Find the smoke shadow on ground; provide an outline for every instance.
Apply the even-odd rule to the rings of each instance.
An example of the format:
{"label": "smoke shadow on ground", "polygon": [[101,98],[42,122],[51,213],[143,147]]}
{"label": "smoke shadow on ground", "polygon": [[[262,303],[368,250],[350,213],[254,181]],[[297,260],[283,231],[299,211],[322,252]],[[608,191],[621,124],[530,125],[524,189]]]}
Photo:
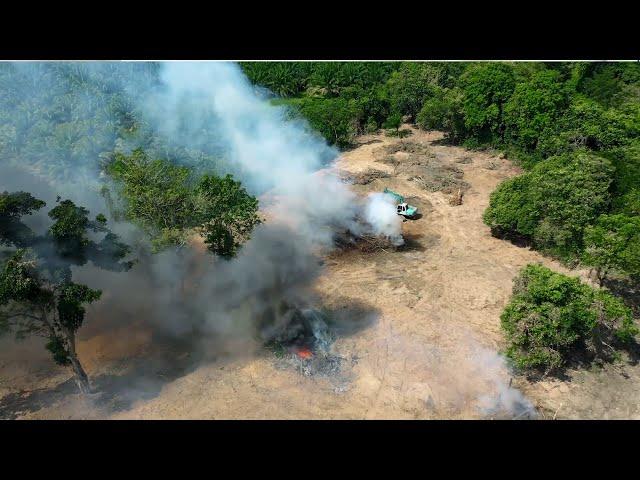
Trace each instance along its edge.
{"label": "smoke shadow on ground", "polygon": [[151,361],[144,359],[137,361],[135,366],[122,375],[112,374],[104,374],[95,377],[92,382],[97,393],[94,404],[98,409],[106,414],[111,414],[130,409],[135,401],[150,400],[158,396],[160,392],[165,385],[189,374],[202,365],[204,356],[199,350],[186,350],[178,347],[177,349],[168,350],[161,356],[157,356]]}
{"label": "smoke shadow on ground", "polygon": [[331,306],[322,308],[322,311],[325,316],[328,325],[337,338],[351,336],[356,334],[365,329],[372,327],[377,321],[380,315],[380,311],[374,307],[362,301],[344,297],[335,300]]}
{"label": "smoke shadow on ground", "polygon": [[[153,351],[135,358],[124,358],[108,366],[107,372],[91,376],[93,392],[88,398],[91,409],[74,413],[79,417],[104,418],[115,413],[129,410],[136,401],[147,401],[157,397],[161,392],[164,386],[191,373],[203,365],[224,360],[224,358],[209,355],[197,337],[176,339],[154,332]],[[11,393],[0,398],[0,419],[13,419],[45,409],[59,403],[79,398],[77,387],[72,377],[52,387]],[[336,339],[353,335],[375,324],[381,312],[364,302],[344,297],[336,300],[321,310],[325,316],[328,325]],[[267,349],[259,349],[257,356],[267,354]]]}
{"label": "smoke shadow on ground", "polygon": [[[137,401],[154,399],[165,385],[192,372],[202,364],[204,356],[202,349],[197,349],[185,342],[162,345],[160,350],[151,355],[134,359],[123,359],[108,369],[122,373],[103,373],[90,377],[93,392],[88,398],[94,408],[87,414],[91,417],[104,417],[117,412],[127,410]],[[0,419],[14,419],[29,413],[33,413],[63,401],[79,393],[73,377],[51,388],[43,388],[25,392],[17,392],[6,395],[0,399]]]}
{"label": "smoke shadow on ground", "polygon": [[27,392],[23,391],[8,394],[0,398],[0,419],[8,420],[12,420],[16,419],[22,415],[35,412],[54,404],[71,394],[77,393],[77,387],[73,379],[71,378],[57,385],[53,388],[43,388],[32,390]]}
{"label": "smoke shadow on ground", "polygon": [[432,248],[440,242],[440,235],[435,234],[427,235],[415,233],[404,233],[403,236],[404,240],[404,244],[396,249],[401,252],[411,252],[413,251],[424,252],[428,249]]}

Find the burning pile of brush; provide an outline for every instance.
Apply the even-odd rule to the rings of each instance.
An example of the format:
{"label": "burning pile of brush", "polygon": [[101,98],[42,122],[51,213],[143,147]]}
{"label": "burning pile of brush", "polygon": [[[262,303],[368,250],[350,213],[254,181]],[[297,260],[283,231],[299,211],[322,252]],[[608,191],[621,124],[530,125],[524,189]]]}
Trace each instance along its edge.
{"label": "burning pile of brush", "polygon": [[266,345],[277,357],[276,367],[285,369],[293,368],[305,376],[313,376],[334,377],[339,375],[342,369],[343,357],[333,354],[331,348],[335,338],[329,327],[327,317],[318,309],[290,307],[285,314],[278,330],[272,330],[272,334]]}
{"label": "burning pile of brush", "polygon": [[380,251],[395,251],[399,246],[391,239],[387,237],[368,234],[362,234],[358,235],[348,230],[334,234],[334,242],[338,250],[342,252],[356,250],[365,253],[374,253]]}

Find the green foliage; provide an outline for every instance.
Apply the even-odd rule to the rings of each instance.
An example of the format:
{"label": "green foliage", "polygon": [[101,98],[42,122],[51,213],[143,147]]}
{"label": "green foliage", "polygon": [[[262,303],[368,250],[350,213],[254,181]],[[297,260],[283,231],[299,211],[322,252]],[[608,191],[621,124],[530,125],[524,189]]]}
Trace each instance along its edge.
{"label": "green foliage", "polygon": [[507,133],[515,144],[526,150],[533,151],[536,147],[539,136],[545,131],[553,128],[559,114],[564,108],[567,101],[566,95],[558,72],[551,70],[542,70],[532,74],[529,80],[517,84],[512,95],[504,107],[504,114]]}
{"label": "green foliage", "polygon": [[615,348],[632,341],[639,331],[633,320],[631,312],[621,301],[610,294],[581,283],[579,279],[556,273],[540,265],[527,265],[515,281],[512,298],[501,316],[501,324],[508,342],[507,356],[518,368],[554,370],[563,366],[575,353],[590,354],[591,358],[605,360],[615,358]]}
{"label": "green foliage", "polygon": [[588,97],[593,99],[607,107],[617,105],[621,99],[620,95],[628,84],[640,82],[640,65],[636,62],[612,62],[610,63],[595,63],[589,64],[585,73],[578,85],[578,89]]}
{"label": "green foliage", "polygon": [[44,347],[51,353],[54,360],[58,365],[65,366],[70,366],[71,364],[70,355],[64,341],[61,337],[56,335],[52,335],[49,340]]}
{"label": "green foliage", "polygon": [[241,62],[241,67],[244,72],[253,83],[267,88],[276,94],[283,97],[290,97],[297,96],[309,91],[320,93],[323,96],[341,96],[344,90],[354,87],[366,90],[385,81],[394,67],[395,64],[380,62]]}
{"label": "green foliage", "polygon": [[346,147],[350,146],[354,137],[358,131],[358,120],[362,115],[361,111],[356,101],[339,97],[326,99],[312,98],[305,98],[297,103],[297,109],[308,121],[312,128],[317,131],[331,143],[341,147]]}
{"label": "green foliage", "polygon": [[565,258],[574,257],[581,250],[583,230],[601,214],[605,212],[609,205],[609,188],[613,171],[610,161],[584,151],[557,156],[535,166],[532,171],[504,182],[492,193],[489,206],[484,215],[484,222],[498,233],[528,236],[533,240],[535,246]]}
{"label": "green foliage", "polygon": [[5,191],[0,194],[0,245],[9,245],[26,246],[33,242],[33,232],[20,221],[20,218],[25,215],[29,215],[40,209],[46,205],[44,201],[37,199],[27,192],[18,192],[10,193]]}
{"label": "green foliage", "polygon": [[58,320],[63,327],[72,331],[76,331],[82,324],[85,314],[85,310],[82,304],[96,302],[101,296],[101,290],[93,290],[85,285],[69,282],[58,287],[57,296],[57,308]]}
{"label": "green foliage", "polygon": [[0,193],[0,218],[5,219],[14,219],[19,218],[25,215],[29,215],[45,206],[47,204],[43,201],[35,198],[29,193],[25,192],[18,192],[10,193],[5,191],[5,192]]}
{"label": "green foliage", "polygon": [[92,175],[97,173],[97,165],[86,159],[97,159],[104,152],[112,152],[117,143],[133,126],[133,113],[126,94],[120,85],[125,78],[135,78],[138,85],[151,86],[157,77],[157,63],[111,63],[89,66],[63,62],[18,64],[6,62],[0,65],[0,154],[6,164],[28,165],[40,175],[62,181],[69,181],[85,172]]}
{"label": "green foliage", "polygon": [[248,194],[242,186],[229,175],[222,178],[210,175],[205,175],[200,180],[196,188],[194,204],[197,221],[201,226],[201,233],[210,251],[224,257],[232,257],[236,254],[242,243],[249,239],[253,228],[261,222],[257,214],[258,208],[258,200]]}
{"label": "green foliage", "polygon": [[516,234],[532,238],[540,220],[539,213],[531,200],[531,194],[532,184],[531,175],[526,174],[504,181],[491,194],[489,207],[485,211],[483,215],[484,222],[493,229],[495,234],[502,235]]}
{"label": "green foliage", "polygon": [[144,151],[137,149],[129,155],[117,154],[107,168],[108,172],[117,183],[121,196],[124,200],[124,217],[142,227],[151,236],[154,252],[172,245],[183,245],[193,230],[197,229],[213,253],[226,257],[233,257],[242,243],[248,239],[251,231],[258,222],[258,201],[247,193],[243,187],[229,175],[222,178],[212,175],[203,175],[198,180],[189,168],[175,165],[164,159],[152,160]]}
{"label": "green foliage", "polygon": [[460,78],[464,93],[463,108],[465,119],[465,126],[478,138],[494,141],[503,135],[505,130],[504,115],[505,105],[514,91],[515,85],[515,75],[511,66],[503,63],[481,63],[470,66]]}
{"label": "green foliage", "polygon": [[630,216],[622,214],[614,215],[601,215],[595,224],[587,227],[584,234],[584,247],[583,262],[587,265],[597,269],[599,279],[602,281],[610,271],[615,271],[630,275],[640,275],[640,216]]}
{"label": "green foliage", "polygon": [[302,92],[307,88],[308,80],[312,70],[312,64],[307,62],[242,62],[240,65],[247,77],[254,83],[269,89],[278,95],[283,96],[294,96]]}
{"label": "green foliage", "polygon": [[390,129],[395,129],[397,132],[402,124],[402,116],[398,113],[394,113],[389,116],[383,124],[383,128]]}
{"label": "green foliage", "polygon": [[47,303],[49,299],[47,295],[44,295],[40,287],[41,282],[40,277],[35,267],[36,263],[35,259],[29,257],[25,249],[18,249],[4,262],[0,276],[0,305],[5,305],[12,301],[15,302],[32,302],[36,304]]}
{"label": "green foliage", "polygon": [[161,159],[152,160],[142,149],[136,149],[129,155],[116,153],[113,160],[107,167],[107,171],[118,183],[120,196],[124,201],[124,216],[142,227],[151,237],[155,249],[159,250],[171,244],[182,244],[186,239],[186,230],[192,226],[193,207],[191,171],[186,167],[178,166]]}
{"label": "green foliage", "polygon": [[89,242],[87,232],[90,223],[88,217],[89,212],[86,208],[77,206],[70,200],[64,200],[51,210],[48,215],[56,222],[49,228],[49,233],[58,246],[58,249],[63,256],[71,255],[76,252],[83,250]]}
{"label": "green foliage", "polygon": [[436,91],[434,96],[426,100],[416,118],[416,122],[422,129],[435,129],[444,130],[452,141],[458,141],[464,137],[466,131],[465,126],[463,110],[463,92],[458,88],[448,89],[444,88]]}
{"label": "green foliage", "polygon": [[406,62],[400,65],[400,69],[393,73],[387,83],[388,92],[391,110],[396,113],[403,115],[409,115],[414,119],[427,99],[433,96],[440,85],[444,74],[442,69],[430,63]]}
{"label": "green foliage", "polygon": [[370,117],[367,122],[365,126],[365,133],[371,134],[375,134],[376,133],[378,129],[378,125],[375,119],[371,117]]}
{"label": "green foliage", "polygon": [[568,109],[558,121],[555,130],[547,129],[539,140],[540,153],[544,156],[557,154],[575,148],[586,147],[595,150],[603,150],[613,148],[624,144],[639,133],[636,126],[626,114],[614,109],[606,109],[594,101],[578,95],[574,97]]}
{"label": "green foliage", "polygon": [[[0,197],[4,215],[11,218],[13,223],[0,222],[0,237],[10,250],[8,256],[0,266],[0,331],[14,330],[18,339],[32,334],[42,336],[49,340],[46,346],[56,362],[62,365],[73,365],[79,384],[84,392],[88,389],[87,379],[75,353],[75,335],[85,319],[85,305],[100,299],[101,292],[72,281],[72,265],[83,265],[88,261],[99,267],[114,270],[127,270],[132,263],[122,261],[129,251],[128,246],[120,242],[117,236],[108,230],[105,215],[98,215],[95,222],[88,219],[89,211],[68,200],[61,201],[48,213],[53,222],[45,235],[37,235],[21,222],[21,216],[44,206],[43,202],[23,192],[13,193],[4,192]],[[104,233],[104,237],[99,242],[88,237],[89,229],[95,233]],[[20,231],[29,233],[16,238],[14,232],[17,224]]]}
{"label": "green foliage", "polygon": [[625,213],[629,215],[640,215],[640,142],[637,140],[628,145],[614,149],[607,153],[607,157],[610,158],[615,168],[614,178],[611,190],[613,198],[612,205],[614,212]]}

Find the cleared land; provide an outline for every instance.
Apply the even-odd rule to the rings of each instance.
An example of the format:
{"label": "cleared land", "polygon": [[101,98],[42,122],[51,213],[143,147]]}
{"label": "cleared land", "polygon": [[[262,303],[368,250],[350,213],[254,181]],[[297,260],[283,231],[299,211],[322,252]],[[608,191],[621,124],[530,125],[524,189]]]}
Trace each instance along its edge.
{"label": "cleared land", "polygon": [[335,166],[337,173],[354,182],[353,189],[362,195],[388,187],[405,195],[409,203],[418,206],[423,217],[402,223],[406,246],[398,251],[385,249],[338,251],[325,258],[325,270],[316,287],[319,301],[337,321],[338,335],[332,351],[340,360],[340,368],[332,375],[309,375],[267,350],[244,356],[230,355],[202,359],[180,349],[152,347],[151,336],[133,318],[125,336],[91,332],[91,318],[81,336],[79,353],[93,382],[107,392],[92,400],[80,399],[67,371],[55,367],[42,347],[3,340],[0,361],[0,418],[403,418],[474,418],[509,417],[493,407],[508,403],[514,392],[509,385],[522,391],[538,410],[540,418],[640,418],[640,367],[623,362],[597,371],[569,371],[566,378],[531,382],[519,377],[511,378],[496,354],[503,346],[498,318],[510,295],[513,278],[526,263],[540,262],[558,271],[586,277],[585,272],[571,271],[531,250],[492,237],[480,218],[497,183],[519,172],[509,161],[484,152],[473,152],[442,144],[442,133],[413,131],[413,135],[401,140],[380,135],[361,136],[358,147],[343,154]]}

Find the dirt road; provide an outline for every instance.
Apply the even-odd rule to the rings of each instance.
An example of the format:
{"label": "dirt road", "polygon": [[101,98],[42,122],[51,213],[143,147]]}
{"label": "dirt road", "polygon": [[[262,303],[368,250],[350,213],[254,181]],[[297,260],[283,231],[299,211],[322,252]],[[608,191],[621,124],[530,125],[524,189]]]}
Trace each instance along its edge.
{"label": "dirt road", "polygon": [[[343,359],[343,374],[339,379],[304,376],[290,369],[280,368],[271,353],[203,363],[171,374],[168,380],[153,386],[145,395],[125,401],[113,398],[98,408],[59,385],[65,373],[53,369],[32,379],[29,365],[19,370],[4,354],[2,372],[13,367],[11,378],[3,373],[5,397],[0,400],[0,414],[29,418],[308,418],[401,419],[514,417],[524,398],[517,393],[521,390],[543,418],[640,418],[640,371],[638,366],[614,366],[598,372],[570,372],[566,380],[549,380],[533,383],[509,374],[497,353],[503,347],[498,318],[510,295],[514,276],[527,263],[539,262],[564,273],[568,270],[535,252],[492,237],[481,219],[492,191],[504,179],[519,173],[509,161],[493,155],[440,144],[441,133],[415,131],[405,141],[424,146],[433,158],[461,169],[469,186],[460,205],[450,205],[451,194],[428,191],[384,161],[383,148],[400,140],[381,135],[361,137],[357,148],[343,154],[334,167],[347,176],[374,169],[391,175],[352,188],[363,195],[389,187],[404,194],[423,212],[420,219],[402,223],[407,245],[401,251],[349,252],[335,253],[325,259],[325,270],[316,287],[322,303],[345,319],[333,348]],[[137,336],[118,348],[115,356],[107,339],[84,339],[79,349],[91,375],[116,370],[122,359],[143,355],[145,338]],[[7,399],[22,403],[22,410],[11,408]],[[28,392],[15,392],[21,381]],[[37,392],[40,403],[27,400]]]}

